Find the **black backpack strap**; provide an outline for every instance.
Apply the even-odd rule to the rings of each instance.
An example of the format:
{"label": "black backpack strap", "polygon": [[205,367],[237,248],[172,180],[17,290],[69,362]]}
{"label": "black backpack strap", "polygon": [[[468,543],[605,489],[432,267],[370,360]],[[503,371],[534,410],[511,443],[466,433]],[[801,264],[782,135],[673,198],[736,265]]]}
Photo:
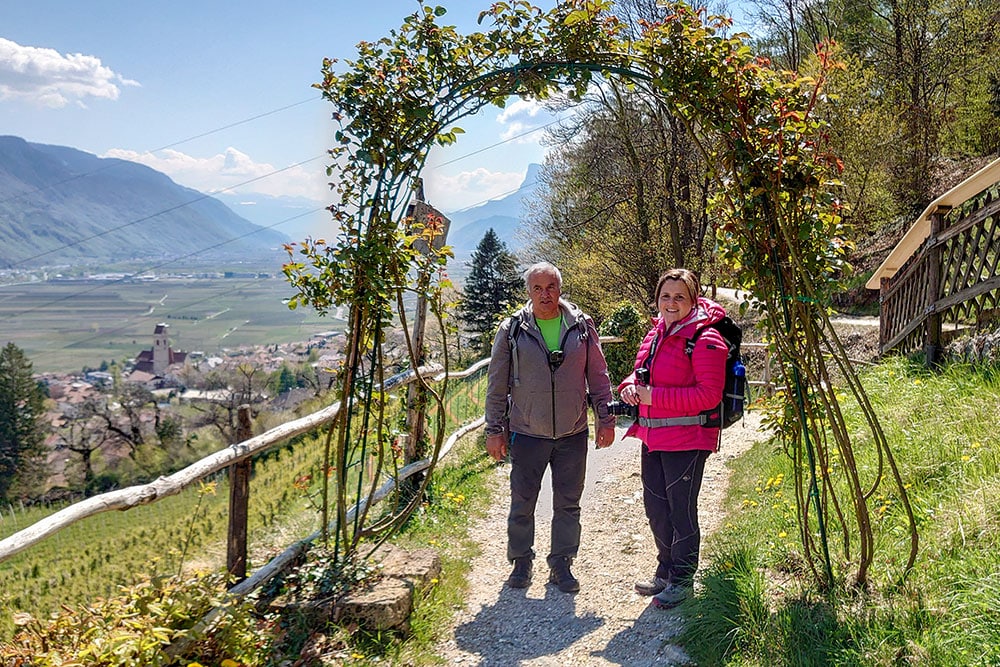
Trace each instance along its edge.
{"label": "black backpack strap", "polygon": [[509,386],[519,386],[520,382],[519,375],[517,348],[517,337],[521,327],[521,318],[519,314],[515,314],[510,317],[508,321],[508,330],[507,337],[511,361],[511,373]]}

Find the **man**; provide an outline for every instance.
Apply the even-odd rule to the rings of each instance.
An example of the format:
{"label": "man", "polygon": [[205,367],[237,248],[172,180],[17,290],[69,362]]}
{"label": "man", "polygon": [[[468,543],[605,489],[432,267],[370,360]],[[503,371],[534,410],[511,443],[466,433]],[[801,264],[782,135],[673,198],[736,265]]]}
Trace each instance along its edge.
{"label": "man", "polygon": [[486,450],[496,461],[503,460],[509,452],[511,461],[507,559],[514,565],[507,582],[511,588],[527,588],[531,583],[534,554],[535,508],[545,469],[551,468],[553,507],[550,551],[547,560],[550,570],[549,583],[555,584],[561,592],[578,592],[580,583],[569,570],[580,544],[580,501],[584,487],[588,433],[588,403],[594,408],[597,420],[596,447],[603,448],[613,444],[615,419],[606,409],[612,395],[607,365],[593,321],[576,306],[561,298],[561,274],[554,265],[542,262],[529,267],[524,275],[530,302],[500,326],[494,340],[488,379],[486,410]]}

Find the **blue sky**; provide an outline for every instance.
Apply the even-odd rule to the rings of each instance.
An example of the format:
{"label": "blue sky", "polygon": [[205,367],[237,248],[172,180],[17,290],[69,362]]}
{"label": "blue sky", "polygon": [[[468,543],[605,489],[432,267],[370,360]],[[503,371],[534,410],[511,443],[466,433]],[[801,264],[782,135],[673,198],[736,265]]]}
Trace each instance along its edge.
{"label": "blue sky", "polygon": [[[333,130],[331,108],[310,85],[319,80],[323,57],[352,59],[356,42],[381,38],[419,7],[417,0],[371,0],[361,3],[333,0],[280,3],[271,1],[220,2],[76,1],[54,0],[10,1],[0,5],[0,134],[18,135],[31,142],[68,146],[101,156],[121,157],[142,162],[171,176],[178,183],[208,193],[256,179],[234,191],[247,203],[262,195],[304,197],[320,207],[330,202],[325,171]],[[509,193],[519,186],[530,163],[544,161],[543,132],[524,134],[553,120],[535,104],[516,100],[504,110],[490,109],[462,124],[466,132],[457,145],[436,151],[424,176],[429,201],[443,211],[455,211]],[[490,0],[437,0],[449,9],[444,19],[466,33],[476,29],[475,18]]]}

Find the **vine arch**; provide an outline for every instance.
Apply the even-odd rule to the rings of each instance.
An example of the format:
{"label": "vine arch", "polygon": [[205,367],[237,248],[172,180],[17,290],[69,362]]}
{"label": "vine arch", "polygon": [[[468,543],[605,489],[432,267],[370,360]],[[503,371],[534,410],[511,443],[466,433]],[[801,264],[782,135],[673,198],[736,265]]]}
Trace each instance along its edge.
{"label": "vine arch", "polygon": [[[824,305],[831,278],[844,272],[845,234],[837,178],[841,165],[829,150],[818,106],[825,77],[836,65],[829,47],[817,52],[812,77],[774,70],[753,55],[741,35],[727,36],[728,18],[705,16],[681,3],[665,3],[662,21],[645,23],[634,37],[614,14],[612,0],[560,0],[549,12],[517,0],[495,3],[479,17],[490,29],[465,35],[439,21],[446,10],[423,5],[383,40],[359,43],[357,57],[339,74],[336,61],[325,59],[319,88],[333,107],[337,129],[328,172],[338,200],[329,207],[339,229],[335,240],[311,239],[289,246],[285,275],[296,290],[290,307],[309,306],[324,314],[339,304],[349,304],[349,328],[338,389],[344,416],[331,427],[329,465],[336,471],[337,541],[349,553],[369,531],[351,530],[345,521],[344,471],[356,441],[382,448],[391,436],[382,400],[366,400],[386,366],[385,331],[395,324],[407,330],[403,295],[412,291],[428,299],[442,332],[447,330],[448,305],[443,302],[447,249],[423,255],[415,249],[418,238],[430,241],[440,232],[438,219],[406,219],[405,209],[432,146],[453,144],[462,132],[455,123],[489,105],[503,106],[511,95],[544,99],[558,92],[579,98],[596,77],[616,77],[667,106],[687,127],[714,171],[720,194],[712,202],[720,254],[763,316],[790,395],[772,423],[794,466],[799,532],[804,558],[820,588],[832,593],[840,580],[866,586],[876,546],[867,500],[889,478],[902,507],[911,556],[897,573],[902,579],[914,563],[917,547],[915,523],[905,488],[875,413],[830,322]],[[880,464],[867,478],[860,468],[830,374],[837,369],[870,427],[862,440]],[[422,487],[378,524],[387,530],[400,523],[421,501]],[[435,462],[445,434],[440,422],[428,447]],[[416,369],[423,354],[407,337],[409,364]],[[436,390],[420,379],[428,398],[440,404],[445,387]],[[702,139],[710,132],[715,139],[715,151]],[[836,562],[830,551],[831,541],[840,548]]]}

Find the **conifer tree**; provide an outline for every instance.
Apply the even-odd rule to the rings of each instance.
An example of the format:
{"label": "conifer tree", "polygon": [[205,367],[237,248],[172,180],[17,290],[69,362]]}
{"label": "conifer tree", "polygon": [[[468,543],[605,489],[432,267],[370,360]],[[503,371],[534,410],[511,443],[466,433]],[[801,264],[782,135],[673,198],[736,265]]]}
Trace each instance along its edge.
{"label": "conifer tree", "polygon": [[9,342],[0,352],[0,499],[10,499],[17,495],[25,495],[39,478],[42,470],[44,435],[42,419],[44,408],[44,393],[32,376],[32,364],[14,343]]}
{"label": "conifer tree", "polygon": [[514,255],[508,251],[506,244],[500,239],[491,227],[478,245],[472,256],[470,274],[465,282],[460,312],[466,331],[475,334],[474,343],[475,349],[482,354],[489,354],[498,321],[510,311],[521,299],[524,293],[523,284]]}

